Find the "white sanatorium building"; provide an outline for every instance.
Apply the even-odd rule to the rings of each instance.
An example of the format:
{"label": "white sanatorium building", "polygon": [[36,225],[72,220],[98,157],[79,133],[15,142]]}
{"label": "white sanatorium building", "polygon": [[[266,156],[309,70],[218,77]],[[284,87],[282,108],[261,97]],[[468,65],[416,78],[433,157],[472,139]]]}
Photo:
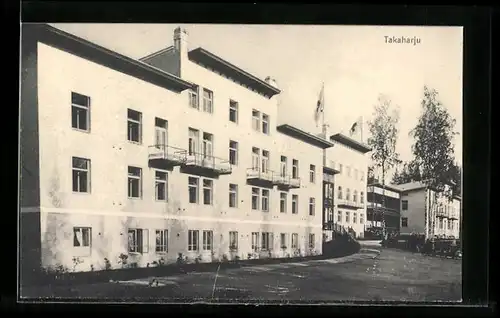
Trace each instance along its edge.
{"label": "white sanatorium building", "polygon": [[24,25],[22,31],[21,144],[21,270],[62,266],[81,271],[104,268],[108,260],[112,267],[118,266],[122,255],[128,255],[128,263],[141,267],[160,261],[175,262],[180,254],[190,260],[210,261],[223,258],[276,257],[322,253],[322,232],[325,222],[322,204],[324,149],[349,147],[359,152],[359,158],[344,157],[338,161],[343,182],[337,185],[340,222],[362,233],[365,216],[366,163],[361,155],[369,149],[339,135],[333,136],[331,142],[286,124],[277,125],[278,107],[276,98],[280,91],[272,79],[261,80],[202,48],[188,50],[187,33],[179,29],[174,31],[174,45],[137,61],[121,55],[47,25]]}
{"label": "white sanatorium building", "polygon": [[[426,238],[435,237],[460,238],[461,214],[461,198],[455,195],[451,200],[439,192],[427,186],[421,182],[413,182],[392,186],[401,190],[401,219],[400,234],[409,234],[413,233],[425,235]],[[447,184],[445,191],[450,190]]]}

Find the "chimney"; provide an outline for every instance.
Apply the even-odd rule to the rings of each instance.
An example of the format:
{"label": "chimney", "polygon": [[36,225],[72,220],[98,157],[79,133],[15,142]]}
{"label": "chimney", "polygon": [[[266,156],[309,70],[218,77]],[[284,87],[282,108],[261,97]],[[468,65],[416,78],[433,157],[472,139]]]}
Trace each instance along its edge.
{"label": "chimney", "polygon": [[176,75],[180,77],[182,76],[182,72],[183,66],[187,60],[188,58],[188,34],[186,30],[180,27],[177,27],[174,31],[174,47],[178,55],[178,68],[177,73]]}
{"label": "chimney", "polygon": [[268,76],[265,78],[265,82],[270,85],[274,87],[275,88],[279,89],[278,85],[277,84],[276,80],[269,76]]}

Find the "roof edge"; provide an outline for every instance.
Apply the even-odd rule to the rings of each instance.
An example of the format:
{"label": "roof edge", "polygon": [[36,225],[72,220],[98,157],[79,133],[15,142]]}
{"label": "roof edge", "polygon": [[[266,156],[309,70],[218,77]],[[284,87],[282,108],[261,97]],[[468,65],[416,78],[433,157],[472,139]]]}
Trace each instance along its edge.
{"label": "roof edge", "polygon": [[312,134],[306,132],[296,127],[289,124],[282,124],[277,126],[278,131],[284,134],[298,139],[320,148],[323,149],[329,148],[334,146],[334,144],[325,139],[319,137]]}
{"label": "roof edge", "polygon": [[373,150],[367,145],[363,143],[357,141],[341,133],[338,133],[330,136],[330,140],[336,141],[345,145],[351,147],[360,152],[364,154],[368,153],[369,152]]}

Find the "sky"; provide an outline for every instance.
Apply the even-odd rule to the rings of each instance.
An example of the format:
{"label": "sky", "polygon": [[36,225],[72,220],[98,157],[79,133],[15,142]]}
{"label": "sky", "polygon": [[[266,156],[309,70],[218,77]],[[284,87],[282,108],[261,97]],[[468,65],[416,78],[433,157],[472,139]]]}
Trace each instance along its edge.
{"label": "sky", "polygon": [[[353,123],[359,118],[363,119],[363,141],[368,138],[368,121],[373,118],[373,108],[380,94],[387,96],[400,111],[399,132],[397,149],[403,161],[412,160],[411,146],[414,139],[407,134],[416,124],[421,111],[421,103],[424,85],[436,89],[442,102],[456,122],[455,130],[460,134],[454,140],[456,162],[462,165],[462,87],[463,29],[459,27],[400,26],[286,25],[159,24],[50,24],[55,27],[127,56],[137,59],[173,44],[173,30],[178,26],[185,28],[189,34],[188,49],[202,47],[263,80],[267,75],[275,79],[282,92],[279,97],[280,109],[279,122],[295,125],[306,131],[317,134],[321,131],[314,119],[314,113],[321,88],[324,82],[325,121],[329,126],[329,133],[348,132]],[[388,43],[387,37],[417,37],[421,41],[417,44]]]}

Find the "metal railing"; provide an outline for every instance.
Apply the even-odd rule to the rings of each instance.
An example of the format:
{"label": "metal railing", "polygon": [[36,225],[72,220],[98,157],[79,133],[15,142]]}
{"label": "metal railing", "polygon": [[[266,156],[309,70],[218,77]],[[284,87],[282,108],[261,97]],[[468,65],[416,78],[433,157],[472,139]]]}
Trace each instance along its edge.
{"label": "metal railing", "polygon": [[273,173],[273,183],[280,186],[284,186],[289,187],[296,188],[300,187],[300,180],[299,178],[295,178],[294,179],[292,175],[284,175],[280,173]]}
{"label": "metal railing", "polygon": [[185,162],[187,158],[187,151],[184,149],[166,145],[160,144],[156,145],[148,146],[148,156],[149,160],[161,159],[164,160],[181,163],[181,164]]}
{"label": "metal railing", "polygon": [[346,206],[357,208],[364,208],[364,204],[350,200],[342,199],[337,199],[337,205],[341,205]]}
{"label": "metal railing", "polygon": [[267,170],[260,169],[260,167],[255,167],[251,168],[248,168],[246,172],[248,180],[249,179],[257,179],[274,182],[274,172],[271,170],[265,169]]}
{"label": "metal railing", "polygon": [[232,167],[229,160],[224,159],[214,156],[207,155],[202,153],[188,152],[186,156],[186,163],[185,161],[186,166],[195,166],[204,168],[212,170],[223,174],[232,172]]}

